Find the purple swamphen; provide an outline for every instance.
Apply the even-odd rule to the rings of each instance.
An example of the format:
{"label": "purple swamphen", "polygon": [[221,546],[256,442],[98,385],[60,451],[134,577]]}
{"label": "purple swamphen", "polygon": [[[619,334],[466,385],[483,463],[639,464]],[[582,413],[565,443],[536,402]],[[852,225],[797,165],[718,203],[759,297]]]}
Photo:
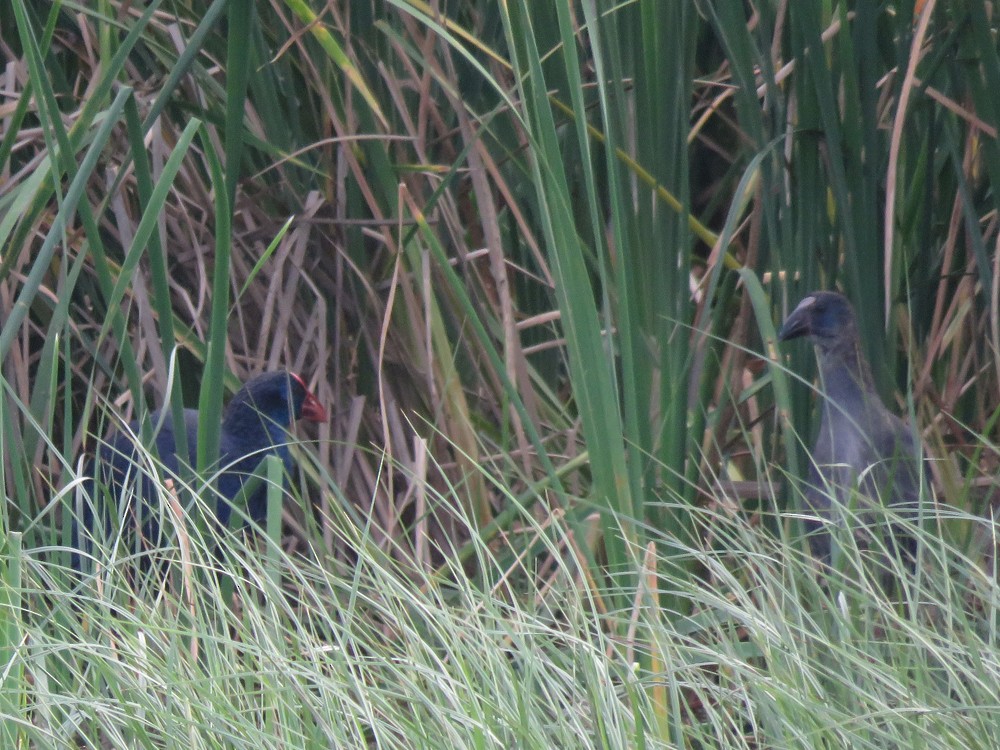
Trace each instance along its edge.
{"label": "purple swamphen", "polygon": [[[149,455],[138,447],[140,428],[137,422],[131,423],[127,431],[117,432],[101,445],[87,472],[89,478],[82,509],[73,515],[93,538],[108,539],[120,531],[130,545],[139,540],[139,549],[156,548],[160,537],[160,523],[164,515],[161,505],[162,482],[154,480],[153,473],[176,481],[179,471],[174,425],[170,410],[165,409],[151,414],[159,471],[153,471]],[[229,523],[233,502],[260,462],[269,454],[279,455],[287,469],[291,468],[288,429],[297,418],[324,423],[328,418],[327,412],[299,375],[282,371],[261,374],[247,381],[226,406],[223,413],[217,469],[216,518],[221,528]],[[184,463],[191,467],[195,466],[199,417],[197,410],[185,409],[184,414],[188,457]],[[266,514],[266,486],[262,483],[246,499],[246,515],[255,522],[262,523]],[[73,525],[73,546],[82,552],[85,548],[78,524]],[[79,555],[74,555],[74,568],[80,568]],[[104,528],[95,528],[99,518]],[[138,531],[140,540],[131,535]]]}
{"label": "purple swamphen", "polygon": [[[808,482],[804,489],[804,498],[812,517],[805,521],[814,555],[827,564],[831,556],[830,524],[847,525],[843,510],[856,502],[859,513],[852,517],[871,527],[876,519],[874,511],[880,505],[913,522],[919,518],[922,483],[929,498],[929,472],[922,462],[920,443],[912,428],[885,407],[875,388],[870,366],[861,346],[854,312],[847,298],[836,292],[821,291],[807,295],[785,321],[777,337],[782,341],[808,335],[814,345],[819,363],[821,416],[819,432],[811,456]],[[899,551],[913,563],[917,540],[897,524],[890,524],[889,549]]]}

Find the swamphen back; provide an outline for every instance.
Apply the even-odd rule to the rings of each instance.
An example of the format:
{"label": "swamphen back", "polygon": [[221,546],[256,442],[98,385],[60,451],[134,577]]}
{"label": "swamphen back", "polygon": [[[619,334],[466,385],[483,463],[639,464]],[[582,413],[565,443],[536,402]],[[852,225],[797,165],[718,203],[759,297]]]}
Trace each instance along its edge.
{"label": "swamphen back", "polygon": [[[149,454],[137,447],[139,424],[132,422],[127,432],[114,433],[99,449],[89,469],[88,494],[79,517],[87,536],[100,540],[114,539],[117,534],[140,551],[160,547],[163,483],[154,476],[177,477],[180,469],[176,446],[175,427],[170,410],[153,413],[152,424],[160,426],[154,437],[160,470],[152,467]],[[269,454],[279,455],[287,469],[291,468],[288,428],[298,418],[322,423],[329,418],[324,408],[297,374],[281,371],[262,374],[250,379],[224,409],[221,432],[217,484],[216,519],[221,526],[228,524],[234,500],[261,461]],[[189,455],[184,459],[188,466],[195,466],[199,417],[197,410],[186,409],[184,413],[186,440]],[[247,499],[246,514],[256,522],[262,522],[266,512],[266,487],[260,485]],[[73,545],[78,550],[89,551],[89,544],[74,522]],[[79,569],[81,561],[76,555],[73,566]]]}

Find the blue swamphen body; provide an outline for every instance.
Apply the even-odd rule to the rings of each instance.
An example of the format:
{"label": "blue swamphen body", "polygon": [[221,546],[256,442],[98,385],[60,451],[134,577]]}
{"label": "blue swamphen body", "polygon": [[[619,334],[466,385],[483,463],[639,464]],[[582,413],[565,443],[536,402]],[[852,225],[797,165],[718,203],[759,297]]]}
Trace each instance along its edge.
{"label": "blue swamphen body", "polygon": [[[846,297],[834,292],[814,292],[804,298],[784,323],[777,336],[781,341],[808,335],[815,346],[819,366],[821,409],[821,424],[812,454],[808,481],[804,493],[807,509],[814,518],[805,521],[813,552],[821,561],[830,562],[831,540],[827,524],[844,522],[841,510],[853,502],[864,525],[869,525],[876,519],[871,509],[881,505],[910,520],[916,520],[922,480],[929,487],[926,467],[922,464],[920,445],[911,428],[897,416],[889,412],[876,392],[869,364],[861,348],[853,310]],[[890,549],[897,549],[912,560],[915,553],[915,539],[896,525],[889,539]]]}
{"label": "blue swamphen body", "polygon": [[[141,534],[143,548],[156,547],[160,535],[162,482],[154,480],[154,476],[177,477],[180,469],[175,438],[175,426],[169,409],[151,414],[152,425],[159,425],[154,437],[159,470],[153,468],[148,454],[137,447],[139,424],[133,421],[127,431],[115,433],[98,450],[87,474],[98,482],[88,481],[89,497],[78,516],[89,534],[105,539],[118,528],[131,545],[133,530]],[[261,461],[269,454],[277,455],[291,469],[288,429],[297,418],[323,423],[328,419],[327,412],[298,375],[282,371],[262,374],[249,380],[224,409],[221,429],[217,484],[216,518],[221,526],[228,524],[234,500]],[[196,462],[199,416],[197,410],[185,409],[184,414],[188,457],[183,460],[192,468]],[[262,484],[247,498],[246,513],[255,522],[262,522],[266,513],[266,487]],[[74,527],[74,547],[83,550],[78,528]],[[98,516],[102,521],[104,532],[95,529]]]}

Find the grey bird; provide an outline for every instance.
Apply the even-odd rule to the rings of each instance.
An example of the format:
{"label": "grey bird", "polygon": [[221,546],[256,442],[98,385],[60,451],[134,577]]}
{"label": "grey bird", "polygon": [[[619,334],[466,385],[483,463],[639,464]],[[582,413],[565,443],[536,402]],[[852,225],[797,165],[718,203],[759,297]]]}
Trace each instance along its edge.
{"label": "grey bird", "polygon": [[[887,409],[874,388],[870,366],[861,348],[854,311],[843,294],[819,290],[805,297],[782,325],[777,338],[782,341],[808,335],[815,346],[819,366],[821,409],[821,426],[812,452],[809,476],[804,495],[810,517],[805,523],[814,556],[828,564],[832,555],[829,524],[844,525],[843,507],[852,506],[859,511],[852,518],[868,529],[855,528],[859,541],[871,533],[878,515],[872,509],[881,505],[910,520],[917,520],[922,482],[930,493],[926,464],[922,464],[920,445],[910,426]],[[887,545],[893,554],[899,552],[910,565],[915,559],[916,539],[896,525],[890,525]]]}

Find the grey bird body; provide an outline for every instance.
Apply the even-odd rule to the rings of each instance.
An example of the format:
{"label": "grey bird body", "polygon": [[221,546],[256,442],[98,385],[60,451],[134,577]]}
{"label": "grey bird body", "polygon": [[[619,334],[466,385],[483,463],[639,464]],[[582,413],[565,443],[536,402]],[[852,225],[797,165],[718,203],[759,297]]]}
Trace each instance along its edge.
{"label": "grey bird body", "polygon": [[[804,298],[782,326],[779,341],[808,335],[815,345],[820,373],[821,423],[811,458],[809,480],[803,494],[812,518],[806,522],[814,555],[828,563],[832,552],[828,524],[846,524],[843,507],[854,505],[858,512],[853,518],[869,528],[876,519],[873,507],[882,505],[913,519],[919,506],[922,471],[926,482],[926,470],[922,467],[920,446],[910,426],[886,408],[875,390],[870,368],[861,348],[853,311],[846,298],[835,292],[816,292]],[[912,559],[915,551],[915,539],[897,527],[893,529],[888,543]]]}

